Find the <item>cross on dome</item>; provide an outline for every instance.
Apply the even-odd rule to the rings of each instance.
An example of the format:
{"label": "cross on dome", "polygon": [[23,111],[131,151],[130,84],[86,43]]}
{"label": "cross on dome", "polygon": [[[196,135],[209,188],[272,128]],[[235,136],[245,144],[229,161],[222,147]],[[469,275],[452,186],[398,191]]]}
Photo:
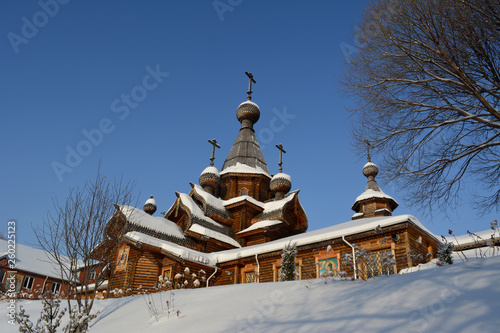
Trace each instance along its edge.
{"label": "cross on dome", "polygon": [[215,148],[221,148],[219,144],[218,144],[216,139],[215,138],[211,140],[208,140],[209,143],[212,144],[212,154],[210,160],[210,166],[214,166],[214,164],[215,156],[214,158],[215,152]]}
{"label": "cross on dome", "polygon": [[252,89],[251,91],[252,82],[255,83],[256,83],[255,79],[253,77],[252,73],[246,72],[245,73],[249,79],[249,87],[247,93],[248,94],[247,97],[248,100],[251,100]]}
{"label": "cross on dome", "polygon": [[374,147],[370,144],[369,140],[365,139],[364,140],[364,141],[366,145],[367,157],[367,161],[370,162],[371,162],[370,149],[370,148]]}
{"label": "cross on dome", "polygon": [[275,146],[279,149],[279,173],[282,173],[282,157],[282,153],[286,153],[282,144],[281,143],[278,145]]}

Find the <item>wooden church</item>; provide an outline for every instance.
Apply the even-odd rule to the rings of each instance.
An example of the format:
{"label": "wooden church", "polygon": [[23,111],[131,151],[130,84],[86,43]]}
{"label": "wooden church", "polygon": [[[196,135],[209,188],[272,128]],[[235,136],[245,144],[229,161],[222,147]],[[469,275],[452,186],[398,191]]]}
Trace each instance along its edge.
{"label": "wooden church", "polygon": [[[115,290],[134,294],[146,289],[152,290],[160,281],[167,282],[170,288],[199,287],[256,282],[270,282],[279,280],[283,248],[288,244],[296,244],[296,279],[308,279],[339,274],[354,278],[365,278],[385,274],[394,274],[402,269],[435,258],[439,240],[415,218],[409,215],[392,216],[399,203],[380,189],[375,179],[379,168],[369,160],[362,171],[367,180],[367,187],[354,201],[352,208],[355,213],[350,221],[307,233],[308,219],[299,199],[299,190],[292,191],[291,176],[282,172],[281,153],[285,152],[282,145],[277,146],[280,150],[280,168],[278,174],[271,176],[256,137],[254,127],[260,116],[259,106],[251,100],[251,84],[256,82],[248,72],[249,88],[247,99],[237,107],[236,114],[240,127],[233,145],[220,171],[214,165],[214,152],[218,145],[216,140],[208,140],[213,146],[210,166],[202,171],[197,184],[191,183],[190,193],[176,193],[177,198],[169,210],[161,216],[153,216],[157,208],[153,197],[147,200],[143,209],[120,205],[109,221],[105,232],[117,243],[116,250],[109,255],[107,290],[107,296]],[[357,256],[363,250],[364,257]]]}

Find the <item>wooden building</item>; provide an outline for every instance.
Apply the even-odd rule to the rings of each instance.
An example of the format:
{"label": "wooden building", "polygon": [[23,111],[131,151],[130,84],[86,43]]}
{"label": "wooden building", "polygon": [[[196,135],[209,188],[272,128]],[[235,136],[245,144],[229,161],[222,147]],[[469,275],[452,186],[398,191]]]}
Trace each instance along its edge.
{"label": "wooden building", "polygon": [[[147,200],[143,209],[119,205],[105,231],[118,243],[117,250],[110,254],[107,293],[118,290],[123,294],[137,293],[143,290],[152,290],[161,282],[168,281],[168,287],[174,288],[207,286],[254,282],[270,282],[279,280],[282,251],[286,244],[295,243],[297,247],[296,274],[298,279],[308,279],[335,274],[359,278],[366,278],[383,274],[394,274],[400,270],[435,257],[440,241],[415,218],[409,215],[392,216],[398,205],[393,198],[382,191],[375,180],[378,170],[377,166],[369,160],[362,170],[368,180],[365,190],[354,200],[352,220],[307,233],[308,219],[299,199],[299,190],[292,191],[291,177],[282,172],[281,156],[279,172],[272,177],[255,135],[254,126],[260,118],[259,106],[251,101],[251,88],[247,100],[238,106],[236,113],[240,126],[236,139],[220,171],[215,167],[213,153],[210,165],[201,172],[198,184],[191,183],[190,193],[176,193],[177,198],[169,210],[161,216],[153,216],[157,208],[153,197]],[[214,151],[218,145],[215,140],[210,140]],[[353,257],[357,260],[354,271]],[[279,144],[280,153],[285,152]]]}
{"label": "wooden building", "polygon": [[38,298],[41,293],[49,292],[53,294],[66,295],[71,292],[69,288],[69,283],[61,278],[58,267],[51,264],[49,255],[45,251],[24,245],[20,244],[15,244],[15,248],[9,246],[8,240],[0,239],[0,293],[7,293],[9,297],[30,298]]}

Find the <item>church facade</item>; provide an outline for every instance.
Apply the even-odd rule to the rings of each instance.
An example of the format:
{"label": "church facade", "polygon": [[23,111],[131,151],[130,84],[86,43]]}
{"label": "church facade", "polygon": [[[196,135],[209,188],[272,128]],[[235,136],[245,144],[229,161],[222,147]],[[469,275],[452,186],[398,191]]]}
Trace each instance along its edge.
{"label": "church facade", "polygon": [[[285,152],[282,145],[277,146],[280,151],[279,174],[271,175],[255,135],[254,126],[260,118],[260,107],[251,100],[251,85],[253,78],[248,72],[250,83],[247,100],[237,107],[236,114],[240,127],[234,143],[220,171],[215,167],[213,153],[210,165],[201,172],[197,184],[191,183],[190,193],[176,193],[177,198],[169,210],[160,216],[153,216],[157,208],[153,197],[147,200],[143,209],[117,205],[115,214],[109,221],[105,232],[117,243],[116,250],[109,255],[107,294],[117,289],[135,294],[144,290],[152,290],[160,283],[167,283],[168,288],[184,288],[257,282],[279,281],[283,248],[288,244],[295,244],[297,250],[296,261],[296,279],[309,279],[335,275],[353,278],[366,278],[386,274],[395,274],[400,270],[434,258],[440,241],[415,218],[409,215],[392,216],[398,205],[393,198],[382,191],[375,180],[378,170],[377,166],[369,160],[362,171],[367,180],[366,189],[354,200],[352,220],[326,228],[309,232],[307,215],[299,200],[299,190],[292,190],[291,176],[282,172],[281,153]],[[209,140],[214,150],[218,146],[216,140]]]}

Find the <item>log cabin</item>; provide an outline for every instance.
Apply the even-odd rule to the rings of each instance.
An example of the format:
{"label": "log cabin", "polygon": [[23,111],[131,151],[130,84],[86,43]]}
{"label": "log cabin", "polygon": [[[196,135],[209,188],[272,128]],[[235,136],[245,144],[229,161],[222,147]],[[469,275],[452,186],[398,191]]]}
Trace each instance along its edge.
{"label": "log cabin", "polygon": [[220,170],[214,166],[214,152],[219,146],[216,140],[208,140],[212,145],[211,164],[200,173],[198,184],[192,183],[189,193],[176,193],[176,199],[169,210],[158,216],[152,215],[158,210],[153,196],[147,200],[143,208],[116,205],[116,211],[107,224],[105,234],[116,243],[107,263],[108,272],[107,295],[125,295],[155,290],[162,286],[170,288],[190,288],[245,283],[278,281],[280,277],[281,257],[285,244],[295,244],[297,251],[296,261],[296,279],[311,279],[334,275],[364,279],[385,274],[395,274],[402,269],[433,259],[441,242],[414,217],[409,215],[392,215],[399,203],[380,189],[376,181],[378,167],[369,159],[361,171],[367,179],[366,189],[354,200],[352,220],[307,233],[308,219],[299,199],[299,190],[292,190],[291,176],[282,172],[281,154],[285,152],[282,145],[276,145],[280,152],[279,172],[272,177],[255,135],[254,126],[260,118],[260,107],[251,100],[251,77],[247,99],[237,107],[236,114],[240,127],[233,145]]}

